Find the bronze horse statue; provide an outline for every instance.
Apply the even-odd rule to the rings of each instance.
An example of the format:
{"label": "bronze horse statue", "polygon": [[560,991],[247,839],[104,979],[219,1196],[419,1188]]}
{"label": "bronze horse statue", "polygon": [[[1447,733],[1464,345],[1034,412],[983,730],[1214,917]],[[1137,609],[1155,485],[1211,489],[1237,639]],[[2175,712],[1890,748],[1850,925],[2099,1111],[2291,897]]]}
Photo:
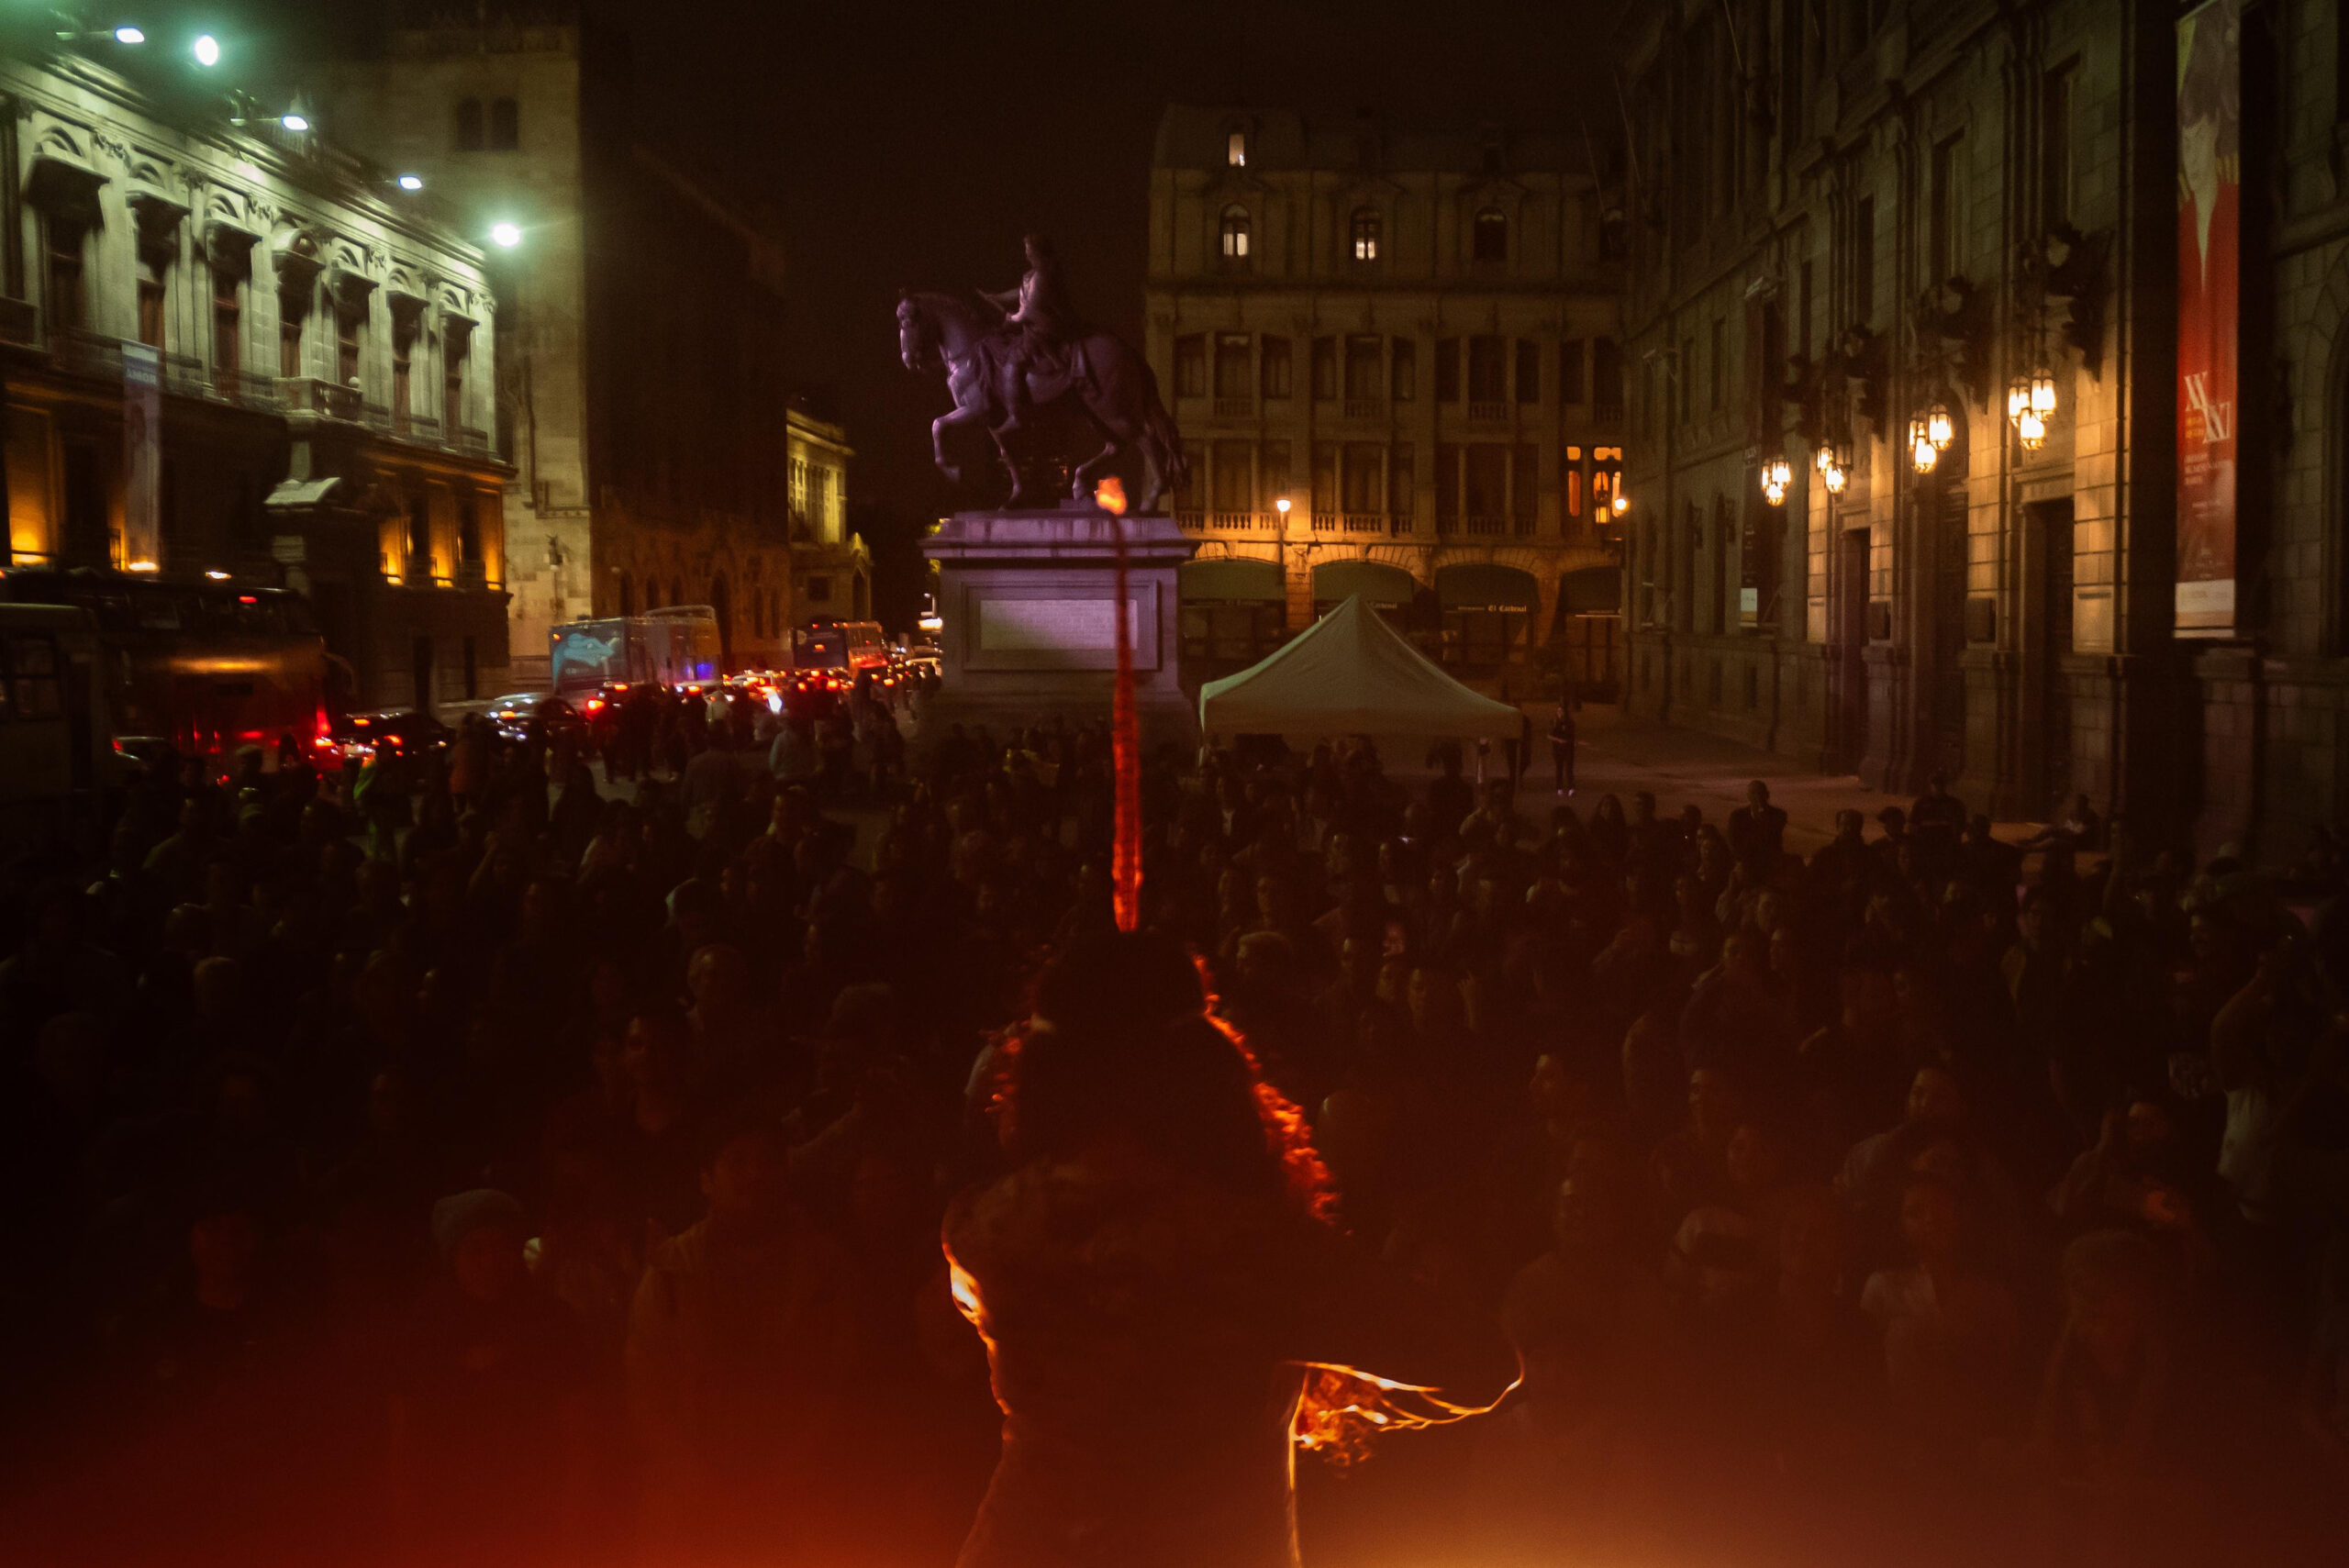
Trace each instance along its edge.
{"label": "bronze horse statue", "polygon": [[1188,469],[1177,430],[1159,396],[1154,375],[1142,357],[1109,332],[1085,328],[1050,351],[1021,353],[1020,329],[1002,308],[984,296],[967,299],[940,292],[903,292],[897,308],[901,360],[907,369],[918,372],[942,367],[955,407],[932,422],[934,462],[943,475],[960,484],[964,474],[945,452],[945,433],[952,428],[983,422],[1013,481],[1012,505],[1037,503],[1006,439],[1020,430],[1019,409],[1073,400],[1104,438],[1104,448],[1074,469],[1072,495],[1089,500],[1104,470],[1129,451],[1139,448],[1149,469],[1137,511],[1149,512],[1184,482]]}

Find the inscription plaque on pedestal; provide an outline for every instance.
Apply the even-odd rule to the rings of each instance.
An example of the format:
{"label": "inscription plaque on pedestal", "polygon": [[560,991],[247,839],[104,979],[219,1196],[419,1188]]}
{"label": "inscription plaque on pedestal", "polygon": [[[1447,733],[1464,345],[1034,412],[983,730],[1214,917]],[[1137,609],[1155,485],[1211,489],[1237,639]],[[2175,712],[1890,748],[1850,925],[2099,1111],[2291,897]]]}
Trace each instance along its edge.
{"label": "inscription plaque on pedestal", "polygon": [[924,722],[927,738],[950,722],[1005,727],[1059,717],[1108,719],[1116,664],[1116,550],[1120,530],[1126,539],[1129,569],[1125,609],[1131,636],[1137,710],[1148,738],[1188,739],[1197,723],[1178,686],[1174,647],[1175,567],[1196,549],[1166,517],[1117,517],[1089,506],[1045,510],[960,513],[947,519],[924,549],[939,563],[944,682]]}

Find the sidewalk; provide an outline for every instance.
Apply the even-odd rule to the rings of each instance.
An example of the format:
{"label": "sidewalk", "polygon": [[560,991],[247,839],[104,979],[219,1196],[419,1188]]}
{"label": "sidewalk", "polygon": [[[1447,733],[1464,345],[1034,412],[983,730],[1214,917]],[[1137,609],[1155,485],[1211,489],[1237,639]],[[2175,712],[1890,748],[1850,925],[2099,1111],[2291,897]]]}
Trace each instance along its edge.
{"label": "sidewalk", "polygon": [[[1867,817],[1869,837],[1876,837],[1875,813],[1890,804],[1908,808],[1910,799],[1868,790],[1855,775],[1823,775],[1800,771],[1790,760],[1696,731],[1662,726],[1626,717],[1617,706],[1590,704],[1577,713],[1576,792],[1569,802],[1586,820],[1601,795],[1617,793],[1629,815],[1633,793],[1645,789],[1656,795],[1659,816],[1672,816],[1691,801],[1701,806],[1708,821],[1725,826],[1730,812],[1743,803],[1747,783],[1758,777],[1768,785],[1772,801],[1788,814],[1786,847],[1806,855],[1831,840],[1835,813],[1851,806]],[[1520,796],[1520,810],[1538,816],[1550,800],[1551,763],[1546,734],[1553,708],[1547,705],[1528,705],[1533,722],[1533,757]],[[2028,839],[2040,830],[2040,823],[1998,823],[1998,837],[2012,840]]]}

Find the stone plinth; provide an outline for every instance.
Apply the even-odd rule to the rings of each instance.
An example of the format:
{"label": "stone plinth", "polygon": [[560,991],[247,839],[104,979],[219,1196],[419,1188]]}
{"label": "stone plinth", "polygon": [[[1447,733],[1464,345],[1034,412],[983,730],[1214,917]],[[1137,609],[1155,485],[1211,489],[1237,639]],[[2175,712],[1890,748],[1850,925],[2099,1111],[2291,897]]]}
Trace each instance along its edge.
{"label": "stone plinth", "polygon": [[987,726],[998,740],[1011,727],[1064,716],[1070,722],[1108,719],[1115,684],[1116,530],[1122,525],[1129,552],[1127,612],[1133,633],[1134,698],[1143,745],[1197,740],[1197,717],[1178,686],[1176,570],[1197,548],[1168,517],[1119,517],[1087,506],[1063,508],[975,511],[953,514],[923,546],[939,566],[942,686],[924,715],[918,740],[932,745],[955,723]]}

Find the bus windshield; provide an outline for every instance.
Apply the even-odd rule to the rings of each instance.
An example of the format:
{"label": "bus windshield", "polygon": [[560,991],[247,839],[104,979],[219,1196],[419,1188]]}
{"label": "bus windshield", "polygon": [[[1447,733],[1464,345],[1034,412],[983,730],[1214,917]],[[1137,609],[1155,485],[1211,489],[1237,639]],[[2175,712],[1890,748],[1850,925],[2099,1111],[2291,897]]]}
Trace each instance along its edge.
{"label": "bus windshield", "polygon": [[794,665],[799,669],[837,670],[846,668],[848,662],[848,639],[844,630],[838,628],[795,628],[793,635]]}

